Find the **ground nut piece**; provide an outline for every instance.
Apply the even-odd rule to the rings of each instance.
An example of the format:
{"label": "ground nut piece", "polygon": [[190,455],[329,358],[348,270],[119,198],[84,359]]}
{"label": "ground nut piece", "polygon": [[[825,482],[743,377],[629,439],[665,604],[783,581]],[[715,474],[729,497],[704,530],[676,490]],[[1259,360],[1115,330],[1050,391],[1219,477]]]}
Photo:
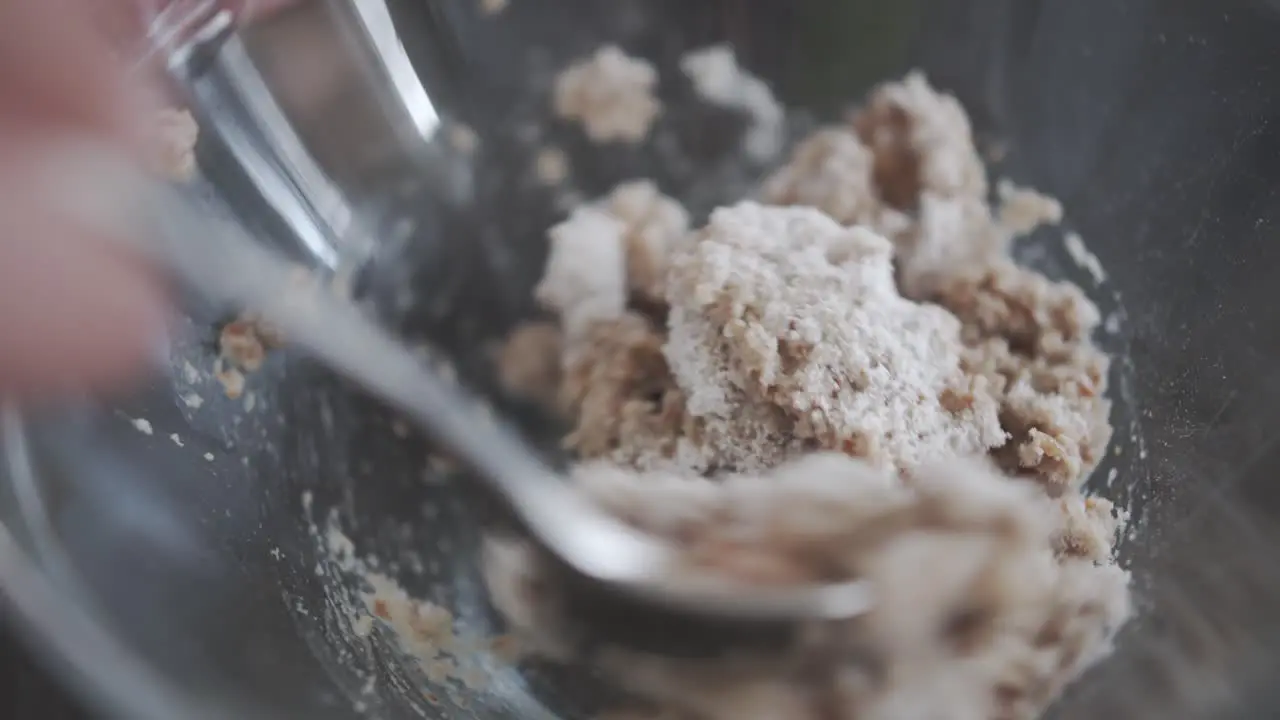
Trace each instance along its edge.
{"label": "ground nut piece", "polygon": [[[1005,440],[990,404],[976,403],[953,412],[942,405],[941,395],[961,378],[959,327],[953,317],[934,306],[917,304],[899,297],[894,283],[890,242],[862,228],[845,229],[814,209],[768,207],[746,202],[714,212],[706,229],[672,255],[667,296],[672,306],[666,355],[679,386],[686,392],[689,413],[703,421],[709,436],[718,432],[730,447],[711,448],[721,456],[771,457],[798,438],[816,447],[864,455],[903,471],[937,456],[979,454]],[[768,408],[790,421],[763,427],[743,424],[745,408]],[[752,469],[749,463],[722,469]]]}
{"label": "ground nut piece", "polygon": [[229,360],[243,370],[251,372],[259,369],[264,361],[266,352],[284,346],[286,338],[279,329],[255,313],[243,313],[234,320],[224,325],[219,338],[219,347],[221,356]]}
{"label": "ground nut piece", "polygon": [[661,467],[675,460],[687,430],[683,396],[676,386],[661,351],[663,337],[647,319],[634,313],[626,313],[617,319],[592,323],[578,345],[567,353],[561,404],[576,419],[575,428],[565,439],[565,445],[584,459],[605,458],[643,468]]}
{"label": "ground nut piece", "polygon": [[900,210],[914,209],[921,194],[928,192],[944,197],[985,198],[987,185],[984,167],[975,147],[968,118],[959,102],[952,96],[936,91],[920,72],[912,72],[903,81],[883,84],[874,90],[867,105],[856,114],[853,124],[862,141],[870,148],[875,158],[874,177],[881,199]]}
{"label": "ground nut piece", "polygon": [[580,207],[567,220],[549,229],[550,249],[543,278],[535,290],[535,296],[543,305],[559,313],[563,330],[570,341],[580,337],[592,322],[619,317],[625,311],[627,295],[624,225],[607,213],[593,207]]}
{"label": "ground nut piece", "polygon": [[521,325],[510,334],[501,348],[498,359],[498,373],[501,384],[509,392],[538,401],[548,406],[553,406],[558,398],[561,379],[561,355],[563,338],[558,325],[548,322],[532,322]]}
{"label": "ground nut piece", "polygon": [[639,180],[621,184],[615,188],[603,202],[603,207],[625,226],[624,239],[626,247],[628,284],[631,291],[652,302],[661,302],[664,297],[664,279],[669,252],[689,230],[688,214],[680,203],[662,194],[651,180]]}
{"label": "ground nut piece", "polygon": [[554,110],[559,117],[582,122],[587,136],[594,142],[622,141],[634,143],[644,139],[662,107],[653,94],[658,74],[648,62],[628,56],[614,44],[599,48],[595,54],[572,65],[558,76],[554,90]]}
{"label": "ground nut piece", "polygon": [[796,147],[788,164],[778,170],[765,181],[761,199],[768,204],[809,206],[822,211],[843,225],[872,224],[882,209],[872,177],[874,162],[872,154],[853,132],[844,128],[825,128],[809,136]]}
{"label": "ground nut piece", "polygon": [[250,372],[260,369],[265,359],[266,352],[263,343],[250,323],[237,319],[224,325],[219,336],[219,348],[221,356],[227,359],[240,369]]}
{"label": "ground nut piece", "polygon": [[148,165],[153,172],[170,180],[182,182],[190,180],[194,176],[196,169],[195,148],[200,130],[190,111],[175,109],[164,109],[157,113],[155,121],[155,138],[149,149]]}

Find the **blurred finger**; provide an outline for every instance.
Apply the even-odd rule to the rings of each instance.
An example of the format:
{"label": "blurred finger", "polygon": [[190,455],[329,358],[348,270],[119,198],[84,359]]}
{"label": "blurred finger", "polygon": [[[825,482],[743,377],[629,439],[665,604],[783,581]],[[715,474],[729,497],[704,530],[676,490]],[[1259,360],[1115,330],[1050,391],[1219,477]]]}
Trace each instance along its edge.
{"label": "blurred finger", "polygon": [[104,33],[92,27],[81,3],[74,0],[8,0],[0,3],[0,115],[7,117],[40,118],[49,123],[58,123],[81,132],[104,132],[131,139],[140,121],[138,93],[131,87],[126,66],[111,47]]}
{"label": "blurred finger", "polygon": [[108,389],[145,371],[165,340],[166,300],[162,285],[138,259],[119,249],[119,245],[94,234],[74,216],[62,210],[57,195],[38,179],[49,177],[44,159],[58,140],[41,130],[9,124],[0,126],[0,164],[9,171],[0,176],[0,339],[0,393],[27,398]]}

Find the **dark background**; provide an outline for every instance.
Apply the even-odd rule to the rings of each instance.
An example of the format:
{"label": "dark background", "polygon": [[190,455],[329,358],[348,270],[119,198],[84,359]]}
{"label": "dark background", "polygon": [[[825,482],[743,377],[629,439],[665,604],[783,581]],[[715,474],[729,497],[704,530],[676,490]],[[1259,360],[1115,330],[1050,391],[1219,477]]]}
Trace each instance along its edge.
{"label": "dark background", "polygon": [[9,720],[88,720],[92,716],[82,710],[79,704],[71,700],[63,689],[51,679],[33,659],[22,645],[0,621],[0,717]]}

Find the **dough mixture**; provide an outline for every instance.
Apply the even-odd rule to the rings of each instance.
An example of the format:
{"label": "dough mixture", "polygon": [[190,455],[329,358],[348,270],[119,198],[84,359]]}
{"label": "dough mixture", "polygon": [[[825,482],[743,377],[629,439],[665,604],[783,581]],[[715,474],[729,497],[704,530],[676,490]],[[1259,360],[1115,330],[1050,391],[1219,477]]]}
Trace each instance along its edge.
{"label": "dough mixture", "polygon": [[[1104,454],[1110,437],[1106,355],[1090,342],[1100,314],[1079,289],[1015,264],[1006,253],[1012,239],[1063,216],[1056,200],[1001,182],[991,191],[962,106],[916,74],[877,88],[847,123],[821,129],[797,145],[789,162],[763,181],[756,196],[717,210],[696,230],[680,204],[645,179],[627,183],[550,230],[551,252],[537,297],[560,320],[520,330],[503,356],[503,378],[560,409],[574,426],[564,442],[581,458],[572,480],[588,497],[632,524],[680,543],[701,570],[769,584],[848,578],[869,579],[879,598],[870,616],[832,626],[821,642],[783,657],[743,657],[716,663],[647,657],[619,649],[602,656],[607,675],[670,717],[688,720],[940,718],[972,720],[1034,718],[1085,668],[1108,653],[1112,636],[1129,615],[1129,576],[1113,560],[1113,546],[1125,518],[1108,501],[1083,495],[1082,483]],[[513,629],[550,654],[572,658],[553,584],[545,583],[535,551],[514,541],[492,540],[485,560],[490,590]],[[612,121],[593,135],[639,137]],[[570,116],[574,92],[567,80],[556,102]],[[596,69],[623,63],[602,50]]]}
{"label": "dough mixture", "polygon": [[566,69],[557,77],[554,89],[553,108],[557,116],[563,119],[579,121],[588,137],[596,143],[613,142],[637,143],[648,134],[650,127],[661,111],[661,105],[653,93],[658,79],[656,70],[646,61],[628,56],[617,46],[609,45]]}

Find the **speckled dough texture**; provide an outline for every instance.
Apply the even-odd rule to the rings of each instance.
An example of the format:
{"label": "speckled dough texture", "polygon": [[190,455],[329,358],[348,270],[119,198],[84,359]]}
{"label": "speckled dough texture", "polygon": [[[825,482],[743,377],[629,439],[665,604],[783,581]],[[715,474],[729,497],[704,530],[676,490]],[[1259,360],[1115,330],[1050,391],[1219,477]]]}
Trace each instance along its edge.
{"label": "speckled dough texture", "polygon": [[579,122],[589,139],[596,143],[613,142],[637,143],[646,137],[652,124],[661,111],[661,103],[653,96],[658,77],[656,70],[646,61],[629,56],[615,45],[608,45],[562,71],[556,80],[553,97],[553,109],[558,117]]}
{"label": "speckled dough texture", "polygon": [[[1064,217],[1057,200],[1007,182],[989,183],[961,104],[914,73],[876,88],[845,124],[823,127],[795,147],[790,160],[764,179],[756,196],[717,210],[695,231],[680,205],[647,180],[627,183],[550,230],[551,252],[538,297],[559,319],[563,342],[543,352],[540,379],[559,378],[556,406],[574,427],[564,442],[581,460],[572,480],[585,495],[625,521],[679,543],[693,570],[767,584],[864,577],[877,591],[875,610],[782,657],[749,657],[714,663],[644,657],[619,649],[604,653],[604,671],[670,718],[686,720],[877,718],[1034,719],[1082,670],[1107,655],[1113,634],[1129,615],[1129,577],[1112,556],[1125,516],[1105,500],[1085,496],[1081,486],[1105,453],[1111,435],[1106,387],[1108,357],[1090,341],[1100,314],[1079,289],[1015,264],[1006,252],[1012,240]],[[540,573],[540,559],[528,545],[492,540],[486,570],[495,602],[516,631],[554,658],[573,658],[555,590]],[[510,362],[519,365],[533,353],[511,351]],[[558,374],[545,369],[558,349]]]}

